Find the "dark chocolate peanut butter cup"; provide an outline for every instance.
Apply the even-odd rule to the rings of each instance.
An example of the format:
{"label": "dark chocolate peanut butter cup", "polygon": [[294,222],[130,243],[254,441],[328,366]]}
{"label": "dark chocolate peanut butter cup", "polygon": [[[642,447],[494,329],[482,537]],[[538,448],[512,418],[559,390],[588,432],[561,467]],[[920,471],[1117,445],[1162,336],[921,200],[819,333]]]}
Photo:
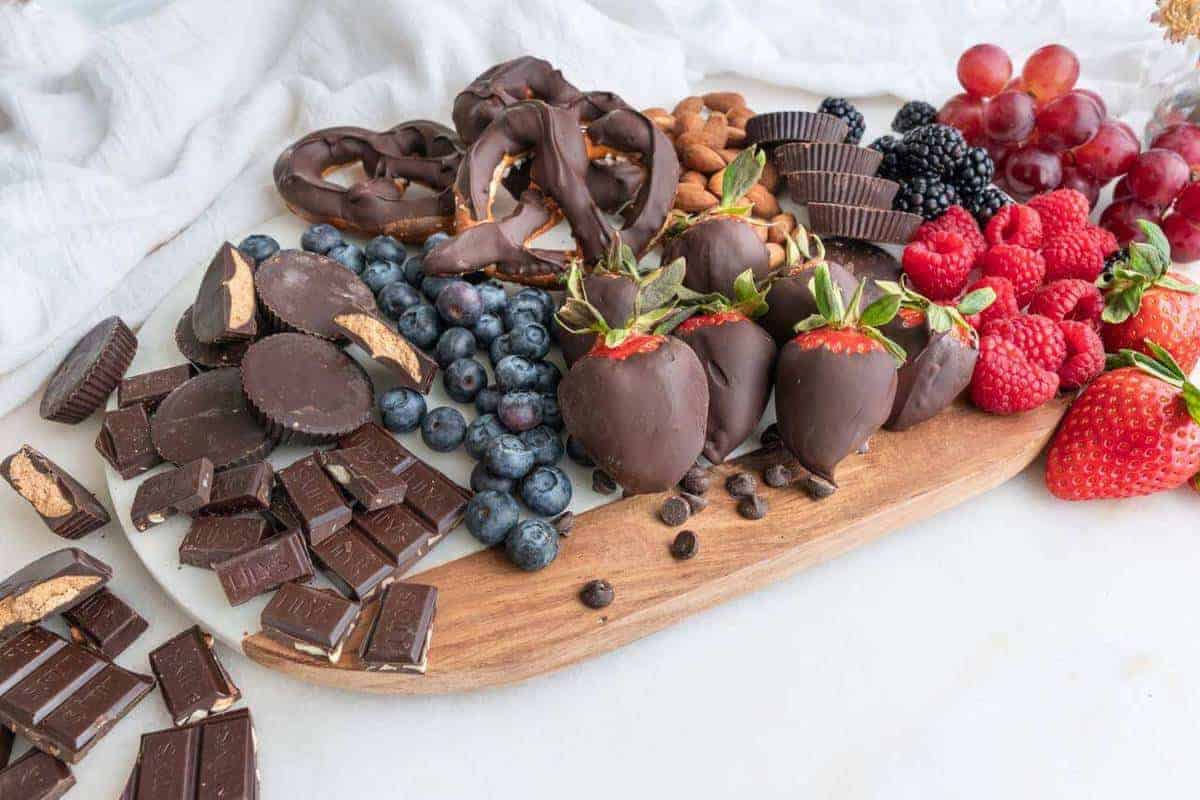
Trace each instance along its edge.
{"label": "dark chocolate peanut butter cup", "polygon": [[334,344],[316,337],[295,333],[281,333],[266,338],[252,345],[241,364],[242,386],[252,412],[274,440],[282,443],[317,444],[329,442],[346,435],[370,421],[374,398],[371,381],[364,370]]}
{"label": "dark chocolate peanut butter cup", "polygon": [[751,144],[773,145],[785,142],[842,142],[849,131],[848,125],[838,117],[824,113],[800,111],[780,111],[761,114],[751,117],[746,124],[747,142]]}
{"label": "dark chocolate peanut butter cup", "polygon": [[882,153],[872,149],[846,144],[827,142],[803,142],[783,144],[771,153],[775,164],[780,173],[811,171],[855,174],[874,176],[882,160]]}
{"label": "dark chocolate peanut butter cup", "polygon": [[45,419],[70,424],[77,424],[89,416],[105,402],[124,376],[137,350],[137,338],[119,317],[113,316],[101,321],[77,343],[51,377],[40,405],[40,416]]}
{"label": "dark chocolate peanut butter cup", "polygon": [[907,243],[923,220],[920,216],[904,212],[820,203],[811,203],[807,205],[812,231],[820,236],[835,236],[874,242]]}
{"label": "dark chocolate peanut butter cup", "polygon": [[334,316],[345,312],[356,311],[375,312],[377,307],[371,289],[351,271],[331,258],[300,250],[282,250],[263,262],[255,274],[259,305],[271,332],[299,332],[342,343],[349,341],[334,323]]}
{"label": "dark chocolate peanut butter cup", "polygon": [[206,344],[199,341],[194,331],[192,320],[193,307],[189,307],[180,318],[175,331],[175,341],[178,350],[189,362],[201,369],[215,369],[225,367],[234,367],[238,365],[251,342],[246,341],[223,344]]}
{"label": "dark chocolate peanut butter cup", "polygon": [[179,465],[204,457],[209,459],[216,469],[247,464],[265,458],[274,447],[274,442],[252,414],[242,391],[240,371],[236,368],[222,368],[199,374],[176,389],[162,401],[151,421],[151,435],[158,452],[167,460]]}
{"label": "dark chocolate peanut butter cup", "polygon": [[865,175],[809,171],[787,173],[786,178],[792,200],[803,205],[810,202],[883,209],[891,209],[893,199],[900,185],[895,182]]}

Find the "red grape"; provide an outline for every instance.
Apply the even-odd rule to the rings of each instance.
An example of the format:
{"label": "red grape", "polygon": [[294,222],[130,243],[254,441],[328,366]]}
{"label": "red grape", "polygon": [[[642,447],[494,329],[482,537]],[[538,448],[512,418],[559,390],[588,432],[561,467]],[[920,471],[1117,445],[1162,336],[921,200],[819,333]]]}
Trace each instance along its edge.
{"label": "red grape", "polygon": [[1151,148],[1164,148],[1178,153],[1192,169],[1200,168],[1200,126],[1190,123],[1183,123],[1169,127],[1154,138],[1151,144]]}
{"label": "red grape", "polygon": [[1094,138],[1089,142],[1073,151],[1074,158],[1079,167],[1098,180],[1105,182],[1125,173],[1130,169],[1139,154],[1140,146],[1136,138],[1130,134],[1125,127],[1111,120],[1106,120],[1101,125]]}
{"label": "red grape", "polygon": [[1101,185],[1077,166],[1071,165],[1063,167],[1062,176],[1059,187],[1065,189],[1074,189],[1080,192],[1088,200],[1089,208],[1095,208],[1100,193]]}
{"label": "red grape", "polygon": [[1032,94],[1041,102],[1046,102],[1070,91],[1074,86],[1079,76],[1080,68],[1078,59],[1070,49],[1058,44],[1051,44],[1040,48],[1030,55],[1024,65],[1021,76],[1024,89]]}
{"label": "red grape", "polygon": [[983,101],[966,93],[962,93],[950,98],[938,113],[937,122],[955,127],[962,133],[967,142],[973,146],[983,138]]}
{"label": "red grape", "polygon": [[1112,199],[1113,202],[1120,200],[1133,198],[1129,187],[1127,178],[1123,177],[1117,183],[1114,188]]}
{"label": "red grape", "polygon": [[957,77],[966,91],[978,97],[991,97],[1001,92],[1012,75],[1012,63],[1007,53],[1001,48],[992,44],[978,44],[968,49],[960,56],[957,66]]}
{"label": "red grape", "polygon": [[1020,146],[1016,143],[1008,143],[998,142],[983,137],[976,146],[981,146],[986,150],[993,161],[997,173],[1001,171],[1003,163],[1007,159],[1008,155]]}
{"label": "red grape", "polygon": [[1137,158],[1127,174],[1128,185],[1133,197],[1149,205],[1165,208],[1171,203],[1189,180],[1190,172],[1186,161],[1178,154],[1173,151],[1161,148],[1147,150]]}
{"label": "red grape", "polygon": [[1066,150],[1086,144],[1096,135],[1103,119],[1098,107],[1092,99],[1078,92],[1070,92],[1047,103],[1037,114],[1037,128],[1039,135],[1039,143],[1043,146],[1056,151]]}
{"label": "red grape", "polygon": [[986,106],[983,113],[983,125],[985,133],[992,139],[999,142],[1019,142],[1025,140],[1033,132],[1036,120],[1034,99],[1024,92],[1012,91],[1005,91],[993,98]]}
{"label": "red grape", "polygon": [[1168,214],[1163,220],[1162,228],[1171,246],[1171,252],[1172,260],[1176,262],[1191,262],[1200,259],[1200,224],[1178,213]]}
{"label": "red grape", "polygon": [[1102,119],[1107,117],[1107,106],[1100,94],[1093,90],[1076,88],[1073,91],[1084,95],[1094,101],[1100,113]]}
{"label": "red grape", "polygon": [[1200,183],[1193,182],[1187,185],[1178,195],[1174,204],[1174,212],[1200,223]]}
{"label": "red grape", "polygon": [[1144,241],[1144,235],[1136,223],[1140,218],[1157,224],[1161,222],[1158,210],[1151,206],[1146,205],[1132,198],[1127,198],[1111,203],[1100,216],[1100,225],[1114,234],[1123,247],[1131,241]]}
{"label": "red grape", "polygon": [[1009,155],[1005,163],[1004,173],[1008,187],[1017,194],[1027,198],[1057,188],[1061,181],[1063,169],[1060,157],[1056,154],[1034,146],[1025,146]]}

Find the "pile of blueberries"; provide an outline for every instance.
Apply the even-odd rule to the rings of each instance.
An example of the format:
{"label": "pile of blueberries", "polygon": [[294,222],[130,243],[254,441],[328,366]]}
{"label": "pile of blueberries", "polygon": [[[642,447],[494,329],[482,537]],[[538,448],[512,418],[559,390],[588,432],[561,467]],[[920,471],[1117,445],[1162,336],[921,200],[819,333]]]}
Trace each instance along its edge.
{"label": "pile of blueberries", "polygon": [[[301,238],[302,249],[331,257],[360,276],[375,294],[379,309],[409,341],[432,355],[441,369],[444,389],[456,403],[473,405],[477,414],[469,425],[460,409],[446,405],[428,410],[424,395],[400,386],[381,393],[377,400],[384,427],[396,434],[419,431],[426,446],[438,452],[451,452],[462,446],[477,462],[469,482],[474,493],[464,518],[471,533],[486,545],[503,544],[513,564],[530,572],[547,566],[557,555],[559,533],[548,520],[566,511],[573,493],[570,477],[557,465],[566,453],[584,466],[591,463],[573,442],[562,443],[563,422],[556,397],[562,371],[546,358],[551,348],[551,322],[555,308],[552,296],[542,289],[524,288],[509,296],[498,280],[473,281],[424,275],[422,258],[448,235],[438,232],[425,241],[420,254],[411,254],[391,236],[377,236],[362,247],[345,241],[339,229],[320,223],[307,229]],[[258,262],[279,248],[271,237],[255,236],[239,246]],[[489,385],[488,372],[476,356],[486,352],[495,380]],[[521,505],[537,517],[520,520]]]}

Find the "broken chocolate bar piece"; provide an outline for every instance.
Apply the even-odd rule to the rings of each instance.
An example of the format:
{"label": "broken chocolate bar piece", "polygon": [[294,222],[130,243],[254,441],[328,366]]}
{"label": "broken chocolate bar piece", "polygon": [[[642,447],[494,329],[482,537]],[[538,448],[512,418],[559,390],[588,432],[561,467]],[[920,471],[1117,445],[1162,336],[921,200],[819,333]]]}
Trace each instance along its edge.
{"label": "broken chocolate bar piece", "polygon": [[401,474],[407,485],[405,504],[429,523],[440,534],[448,533],[457,526],[462,519],[469,499],[467,492],[444,475],[423,462],[418,461]]}
{"label": "broken chocolate bar piece", "polygon": [[373,451],[378,459],[388,464],[391,471],[398,474],[403,472],[416,462],[417,458],[388,431],[376,423],[372,422],[360,427],[338,441],[338,448],[345,449],[367,447]]}
{"label": "broken chocolate bar piece", "polygon": [[184,383],[196,373],[192,364],[182,364],[127,377],[122,380],[117,389],[117,402],[119,409],[141,404],[148,414],[152,414],[161,402],[173,390]]}
{"label": "broken chocolate bar piece", "polygon": [[437,362],[372,313],[361,311],[349,311],[333,316],[333,322],[335,329],[366,352],[371,358],[387,367],[399,380],[400,385],[427,395],[438,369]]}
{"label": "broken chocolate bar piece", "polygon": [[256,800],[259,796],[256,747],[250,712],[246,709],[238,709],[185,726],[143,734],[136,763],[121,800]]}
{"label": "broken chocolate bar piece", "polygon": [[391,471],[388,461],[379,457],[378,452],[369,446],[354,447],[317,453],[319,461],[331,478],[357,500],[364,509],[371,511],[402,502],[406,491],[406,481]]}
{"label": "broken chocolate bar piece", "polygon": [[301,533],[297,530],[271,538],[250,550],[214,565],[218,579],[231,605],[237,606],[261,594],[275,590],[284,583],[291,581],[309,581],[313,576],[313,567]]}
{"label": "broken chocolate bar piece", "polygon": [[0,770],[7,766],[11,756],[15,735],[12,730],[4,726],[0,725]]}
{"label": "broken chocolate bar piece", "polygon": [[212,488],[209,501],[196,512],[202,515],[222,515],[265,510],[269,507],[274,478],[274,471],[270,463],[264,461],[220,471],[214,475]]}
{"label": "broken chocolate bar piece", "polygon": [[204,344],[226,344],[255,338],[257,331],[257,320],[255,290],[252,262],[229,242],[225,242],[213,258],[204,276],[192,309],[192,326],[197,339]]}
{"label": "broken chocolate bar piece", "polygon": [[240,699],[241,693],[217,657],[213,647],[213,638],[196,625],[177,635],[151,652],[149,656],[151,667],[160,684],[163,700],[175,725],[186,725],[227,710]]}
{"label": "broken chocolate bar piece", "polygon": [[112,570],[108,565],[76,548],[66,548],[46,555],[32,562],[0,583],[0,641],[31,625],[87,599],[102,589],[112,576]]}
{"label": "broken chocolate bar piece", "polygon": [[445,537],[407,506],[402,504],[372,512],[355,514],[355,525],[378,547],[383,551],[401,575],[427,554]]}
{"label": "broken chocolate bar piece", "polygon": [[277,531],[283,532],[301,528],[302,523],[296,512],[292,507],[283,488],[276,483],[271,492],[270,504],[265,516],[270,520]]}
{"label": "broken chocolate bar piece", "polygon": [[400,671],[422,673],[426,671],[432,631],[432,622],[436,611],[437,589],[433,586],[411,583],[393,583],[384,590],[377,615],[364,643],[360,657],[366,669],[373,671]]}
{"label": "broken chocolate bar piece", "polygon": [[206,458],[200,458],[187,464],[150,477],[138,487],[130,511],[132,522],[137,530],[144,531],[179,513],[192,513],[210,501],[213,478],[213,464]]}
{"label": "broken chocolate bar piece", "polygon": [[356,524],[350,524],[310,550],[327,577],[344,596],[359,601],[368,599],[399,576],[398,561],[383,553],[362,531]]}
{"label": "broken chocolate bar piece", "polygon": [[329,591],[287,582],[276,592],[261,614],[261,623],[265,635],[298,651],[337,663],[340,659],[344,643],[353,630],[361,607]]}
{"label": "broken chocolate bar piece", "polygon": [[64,612],[64,616],[69,626],[72,639],[76,642],[92,649],[111,660],[119,655],[149,627],[147,621],[127,604],[107,589],[103,589],[91,597]]}
{"label": "broken chocolate bar piece", "polygon": [[269,524],[264,518],[255,516],[239,517],[210,516],[196,518],[181,543],[179,549],[180,563],[210,570],[217,563],[245,552],[260,544],[268,536]]}
{"label": "broken chocolate bar piece", "polygon": [[38,451],[28,445],[23,445],[19,451],[0,462],[0,473],[21,496],[30,503],[50,530],[63,538],[77,539],[106,525],[110,519],[109,515],[94,495],[64,470]]}
{"label": "broken chocolate bar piece", "polygon": [[315,455],[310,455],[279,471],[279,480],[286,493],[291,506],[299,518],[310,543],[315,546],[349,523],[352,516],[351,509],[345,504],[339,491],[319,464]]}
{"label": "broken chocolate bar piece", "polygon": [[31,749],[7,768],[0,769],[0,798],[6,800],[60,800],[75,784],[75,779],[69,767],[61,761],[48,754],[36,749]]}
{"label": "broken chocolate bar piece", "polygon": [[96,450],[122,478],[128,479],[145,472],[163,462],[153,443],[149,418],[143,405],[134,405],[126,408],[108,412],[105,417],[95,443]]}
{"label": "broken chocolate bar piece", "polygon": [[42,750],[69,763],[78,763],[103,736],[152,690],[155,681],[149,676],[130,672],[76,644],[70,643],[42,628],[30,628],[0,645],[0,720]]}

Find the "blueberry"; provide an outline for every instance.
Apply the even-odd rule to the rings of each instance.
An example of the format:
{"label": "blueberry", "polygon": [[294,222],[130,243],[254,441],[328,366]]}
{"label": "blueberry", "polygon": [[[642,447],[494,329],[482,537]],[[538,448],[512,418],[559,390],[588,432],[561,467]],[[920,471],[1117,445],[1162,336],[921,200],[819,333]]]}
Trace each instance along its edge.
{"label": "blueberry", "polygon": [[515,297],[510,299],[502,314],[506,330],[511,331],[522,325],[534,323],[539,324],[543,323],[542,307],[539,301],[530,297],[519,299]]}
{"label": "blueberry", "polygon": [[443,373],[443,386],[448,395],[457,402],[464,403],[472,402],[478,393],[487,385],[487,374],[483,366],[472,358],[461,358],[452,362]]}
{"label": "blueberry", "polygon": [[483,388],[476,396],[474,402],[477,412],[482,415],[489,414],[494,414],[498,408],[499,400],[502,395],[501,391],[494,385]]}
{"label": "blueberry", "polygon": [[537,377],[533,388],[541,394],[555,394],[562,377],[560,369],[552,362],[541,360],[534,362],[534,367]]}
{"label": "blueberry", "polygon": [[444,287],[437,297],[436,306],[444,321],[449,325],[457,325],[470,328],[479,320],[483,312],[483,304],[482,299],[476,287],[464,281],[455,281]]}
{"label": "blueberry", "polygon": [[469,358],[475,354],[476,348],[474,337],[466,328],[454,327],[444,331],[438,339],[435,349],[435,358],[440,366],[444,369],[457,359]]}
{"label": "blueberry", "polygon": [[503,322],[493,314],[483,313],[471,328],[478,344],[482,347],[489,347],[496,338],[503,334]]}
{"label": "blueberry", "polygon": [[548,522],[538,519],[529,519],[521,522],[510,532],[505,541],[505,551],[510,561],[520,569],[531,572],[539,570],[547,566],[556,558],[558,551],[558,533]]}
{"label": "blueberry", "polygon": [[582,444],[576,437],[568,436],[566,444],[566,453],[569,458],[577,464],[584,467],[594,467],[595,463]]}
{"label": "blueberry", "polygon": [[308,251],[324,255],[337,245],[344,243],[342,233],[330,224],[314,224],[304,231],[300,240],[302,249]]}
{"label": "blueberry", "polygon": [[504,394],[501,398],[497,411],[497,415],[508,430],[519,433],[535,427],[542,423],[543,413],[542,396],[535,392],[527,391],[518,391]]}
{"label": "blueberry", "polygon": [[257,266],[280,250],[280,245],[272,236],[260,234],[254,234],[247,237],[239,244],[238,249],[246,256],[254,261]]}
{"label": "blueberry", "polygon": [[546,290],[533,287],[527,287],[518,291],[512,298],[522,305],[528,300],[535,300],[542,310],[541,324],[548,325],[556,309],[553,297]]}
{"label": "blueberry", "polygon": [[422,395],[410,389],[397,387],[386,391],[379,396],[377,402],[382,418],[383,425],[389,430],[395,433],[406,433],[415,430],[421,423],[426,414],[426,402]]}
{"label": "blueberry", "polygon": [[517,482],[513,479],[496,476],[489,471],[484,463],[480,462],[476,464],[472,470],[470,478],[470,486],[473,492],[492,490],[508,493],[515,491]]}
{"label": "blueberry", "polygon": [[521,481],[520,490],[521,499],[531,511],[541,516],[554,516],[566,509],[572,499],[572,488],[570,480],[564,471],[555,466],[539,466]]}
{"label": "blueberry", "polygon": [[531,361],[519,355],[507,355],[496,364],[494,369],[497,385],[503,393],[532,389],[537,381],[537,373],[536,369]]}
{"label": "blueberry", "polygon": [[398,264],[403,265],[409,256],[401,243],[393,237],[385,235],[375,237],[368,242],[365,248],[366,257],[373,261],[391,261]]}
{"label": "blueberry", "polygon": [[488,413],[480,416],[471,422],[467,429],[464,442],[466,451],[472,458],[479,460],[483,458],[488,444],[494,439],[507,433],[497,417],[493,414]]}
{"label": "blueberry", "polygon": [[365,284],[375,293],[379,293],[385,286],[399,280],[403,280],[403,270],[397,263],[389,261],[371,261],[362,272],[360,276]]}
{"label": "blueberry", "polygon": [[438,244],[443,241],[450,240],[451,236],[444,232],[436,232],[428,237],[424,242],[422,246],[422,256],[426,255]]}
{"label": "blueberry", "polygon": [[332,248],[326,253],[329,257],[342,264],[355,273],[361,275],[366,267],[366,257],[361,249],[355,244],[343,243]]}
{"label": "blueberry", "polygon": [[467,426],[464,417],[457,409],[447,406],[443,406],[431,410],[425,417],[421,424],[421,435],[424,442],[429,448],[438,452],[450,452],[462,444]]}
{"label": "blueberry", "polygon": [[489,358],[494,368],[505,357],[511,354],[509,334],[505,333],[495,338],[489,345]]}
{"label": "blueberry", "polygon": [[477,286],[482,298],[485,313],[496,315],[500,315],[508,300],[507,294],[502,284],[494,279],[490,279]]}
{"label": "blueberry", "polygon": [[423,269],[423,263],[420,257],[412,256],[403,264],[405,280],[412,286],[417,289],[421,289],[425,276]]}
{"label": "blueberry", "polygon": [[398,319],[398,331],[411,342],[424,350],[428,350],[436,344],[441,334],[441,326],[437,311],[430,305],[417,305],[405,310]]}
{"label": "blueberry", "polygon": [[443,276],[434,276],[426,275],[421,285],[421,289],[427,298],[431,303],[435,303],[441,292],[448,286],[455,283],[466,283],[459,278]]}
{"label": "blueberry", "polygon": [[520,511],[517,503],[511,495],[500,491],[486,490],[476,494],[467,505],[464,517],[467,529],[481,542],[490,546],[500,543],[515,526],[519,520]]}
{"label": "blueberry", "polygon": [[511,350],[514,354],[526,357],[532,361],[539,360],[546,356],[551,346],[551,338],[547,328],[539,323],[529,323],[518,326],[509,333]]}
{"label": "blueberry", "polygon": [[492,439],[485,449],[483,462],[493,475],[506,478],[517,479],[524,477],[534,467],[534,455],[527,445],[516,436],[509,434],[504,434]]}
{"label": "blueberry", "polygon": [[565,425],[560,410],[556,393],[545,393],[540,395],[541,401],[542,423],[547,426],[556,431],[562,431]]}
{"label": "blueberry", "polygon": [[377,303],[381,312],[390,319],[397,320],[408,308],[423,304],[424,300],[418,291],[402,280],[390,283],[383,287],[377,297]]}
{"label": "blueberry", "polygon": [[564,453],[564,446],[558,434],[544,424],[520,433],[519,437],[534,453],[535,465],[554,465],[561,459]]}

